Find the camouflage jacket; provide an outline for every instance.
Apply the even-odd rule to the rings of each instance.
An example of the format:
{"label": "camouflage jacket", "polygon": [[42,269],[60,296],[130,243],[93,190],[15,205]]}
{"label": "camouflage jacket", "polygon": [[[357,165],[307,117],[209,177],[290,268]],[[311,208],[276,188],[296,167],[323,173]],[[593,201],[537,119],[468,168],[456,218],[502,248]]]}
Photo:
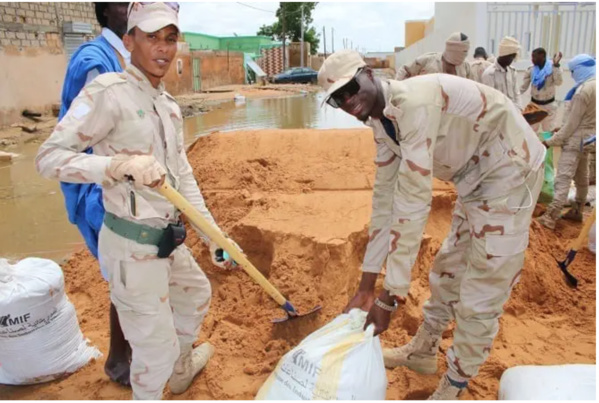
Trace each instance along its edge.
{"label": "camouflage jacket", "polygon": [[[128,220],[160,228],[178,220],[179,211],[154,189],[135,190],[129,183],[114,181],[106,172],[115,154],[138,155],[154,155],[167,172],[167,178],[172,186],[201,211],[210,222],[215,224],[213,218],[207,209],[185,153],[183,134],[183,122],[180,109],[173,97],[164,90],[164,84],[155,89],[143,74],[131,64],[124,73],[108,73],[99,76],[82,90],[73,102],[68,112],[56,127],[53,133],[40,147],[35,162],[38,172],[45,177],[73,183],[97,183],[103,186],[103,200],[106,211]],[[82,153],[89,148],[93,148],[93,154]]]}
{"label": "camouflage jacket", "polygon": [[[523,184],[530,173],[539,169],[545,158],[545,149],[532,129],[509,99],[494,89],[470,80],[444,74],[433,74],[402,81],[381,81],[386,100],[384,115],[392,122],[397,134],[395,140],[387,133],[380,120],[371,119],[366,123],[373,129],[377,150],[375,162],[377,166],[373,196],[373,207],[369,240],[363,266],[365,272],[380,272],[382,265],[390,250],[405,256],[402,267],[388,268],[384,286],[395,295],[407,296],[412,267],[416,259],[425,225],[431,208],[433,176],[446,181],[453,181],[462,202],[482,201],[502,195]],[[399,223],[401,230],[391,238],[389,231],[381,230],[390,222]]]}
{"label": "camouflage jacket", "polygon": [[595,78],[591,78],[578,87],[572,99],[567,106],[568,110],[564,114],[564,123],[560,130],[546,142],[551,146],[563,146],[564,149],[579,150],[582,148],[582,141],[596,133],[596,82]]}
{"label": "camouflage jacket", "polygon": [[[396,75],[396,80],[400,81],[414,76],[437,73],[444,73],[443,66],[442,53],[438,53],[430,52],[432,53],[427,53],[418,57],[410,64],[401,66]],[[456,66],[456,70],[457,76],[470,79],[474,79],[471,72],[470,64],[466,61],[460,65]]]}

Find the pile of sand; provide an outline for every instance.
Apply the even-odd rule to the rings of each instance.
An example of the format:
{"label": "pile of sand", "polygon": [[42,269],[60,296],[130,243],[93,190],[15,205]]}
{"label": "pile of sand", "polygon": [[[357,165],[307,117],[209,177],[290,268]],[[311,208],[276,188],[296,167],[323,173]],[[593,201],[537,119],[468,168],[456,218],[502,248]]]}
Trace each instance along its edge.
{"label": "pile of sand", "polygon": [[[213,289],[212,305],[202,330],[200,341],[209,339],[218,351],[205,370],[186,393],[178,397],[185,399],[252,399],[281,356],[305,337],[340,313],[357,286],[361,261],[366,246],[374,168],[374,147],[370,130],[354,130],[271,130],[218,134],[199,139],[190,150],[189,158],[211,211],[219,223],[242,246],[252,262],[302,311],[319,304],[324,307],[318,314],[283,324],[271,324],[270,319],[282,316],[282,310],[243,272],[225,272],[211,266],[206,248],[191,234],[189,244],[211,281]],[[566,286],[552,256],[561,257],[569,241],[577,235],[580,225],[562,223],[554,234],[535,223],[531,227],[531,240],[521,281],[516,287],[501,320],[501,328],[488,361],[468,387],[466,399],[496,399],[499,377],[507,367],[526,364],[595,363],[595,258],[584,248],[570,268],[579,279],[579,290],[572,290]],[[450,185],[436,181],[433,206],[419,258],[414,270],[411,291],[406,305],[395,314],[390,330],[381,337],[385,346],[397,346],[407,342],[422,321],[421,308],[428,295],[428,271],[448,229],[455,194]],[[108,346],[108,292],[94,260],[84,251],[73,257],[64,268],[68,292],[77,309],[83,332],[106,354]],[[0,394],[10,399],[127,399],[131,392],[108,381],[103,373],[103,358],[64,380],[32,387],[0,387]],[[387,398],[392,399],[422,399],[431,394],[446,366],[444,356],[439,354],[439,373],[426,376],[401,368],[388,371],[389,384]],[[445,333],[441,349],[444,353],[450,345],[453,331],[452,327]]]}

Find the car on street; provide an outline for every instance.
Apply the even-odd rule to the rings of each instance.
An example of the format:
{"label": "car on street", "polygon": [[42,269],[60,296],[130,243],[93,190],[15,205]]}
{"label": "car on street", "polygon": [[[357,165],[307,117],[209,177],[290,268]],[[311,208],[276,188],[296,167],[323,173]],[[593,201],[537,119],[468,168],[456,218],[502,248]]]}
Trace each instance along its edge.
{"label": "car on street", "polygon": [[272,78],[272,82],[277,84],[284,83],[316,83],[318,72],[310,68],[299,68],[293,68],[281,73],[276,75]]}

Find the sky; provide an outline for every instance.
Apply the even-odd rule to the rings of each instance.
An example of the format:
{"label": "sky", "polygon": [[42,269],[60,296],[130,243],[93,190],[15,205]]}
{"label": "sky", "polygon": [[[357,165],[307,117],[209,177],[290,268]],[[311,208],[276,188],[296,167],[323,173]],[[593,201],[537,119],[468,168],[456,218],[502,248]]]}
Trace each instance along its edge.
{"label": "sky", "polygon": [[[342,2],[324,1],[318,3],[313,13],[313,26],[321,35],[321,42],[319,52],[323,51],[322,35],[323,26],[326,27],[327,52],[331,53],[331,28],[334,28],[335,50],[343,49],[343,38],[347,38],[350,44],[362,51],[392,52],[395,46],[404,46],[405,33],[404,24],[405,20],[428,19],[434,15],[434,2]],[[275,12],[279,6],[279,2],[258,2],[254,1],[234,2],[181,2],[180,23],[182,31],[202,33],[217,36],[254,36],[262,24],[271,24],[276,21]]]}

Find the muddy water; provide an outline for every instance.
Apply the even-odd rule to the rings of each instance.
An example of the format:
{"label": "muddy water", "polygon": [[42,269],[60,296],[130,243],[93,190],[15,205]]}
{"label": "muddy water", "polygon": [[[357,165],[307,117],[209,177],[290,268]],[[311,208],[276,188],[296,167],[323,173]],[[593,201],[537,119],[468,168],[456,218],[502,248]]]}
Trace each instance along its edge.
{"label": "muddy water", "polygon": [[224,131],[281,128],[280,129],[306,128],[325,129],[359,127],[364,126],[356,119],[340,110],[327,106],[320,107],[323,97],[323,93],[317,94],[301,94],[296,96],[272,98],[254,99],[239,102],[231,101],[219,105],[219,109],[214,110],[209,113],[187,119],[185,127],[187,137],[195,137],[217,131]]}
{"label": "muddy water", "polygon": [[[30,256],[42,257],[59,261],[84,245],[83,241],[76,228],[68,222],[64,206],[64,200],[57,182],[41,178],[35,171],[33,160],[40,144],[29,143],[20,145],[7,151],[22,154],[11,163],[0,162],[0,257],[18,259]],[[317,128],[322,129],[360,127],[360,123],[354,118],[328,106],[321,108],[322,94],[304,94],[297,96],[250,100],[243,102],[225,102],[216,109],[206,114],[187,119],[185,127],[186,143],[191,143],[195,137],[218,131],[227,131],[245,129],[276,128],[286,129],[293,128]]]}
{"label": "muddy water", "polygon": [[9,151],[22,154],[11,163],[0,163],[0,257],[7,258],[20,258],[31,256],[47,258],[58,260],[81,247],[83,242],[76,228],[68,223],[64,206],[63,196],[56,181],[47,180],[39,176],[35,170],[33,159],[40,144],[24,144]]}

